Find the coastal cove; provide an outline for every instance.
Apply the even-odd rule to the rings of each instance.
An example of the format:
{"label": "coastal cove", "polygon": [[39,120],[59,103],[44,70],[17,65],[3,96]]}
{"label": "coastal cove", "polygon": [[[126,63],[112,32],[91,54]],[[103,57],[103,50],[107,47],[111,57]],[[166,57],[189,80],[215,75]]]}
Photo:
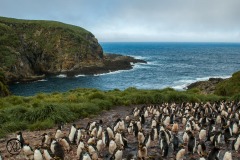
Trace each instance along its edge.
{"label": "coastal cove", "polygon": [[129,87],[135,87],[139,89],[162,89],[167,87],[171,87],[178,90],[183,90],[190,84],[197,81],[207,80],[212,77],[217,78],[228,78],[235,72],[239,70],[240,66],[239,60],[240,58],[240,43],[144,43],[110,42],[102,42],[101,45],[104,53],[120,54],[125,56],[129,56],[146,61],[148,63],[138,63],[134,64],[133,69],[125,70],[111,71],[108,73],[87,75],[83,74],[79,74],[69,77],[64,74],[59,74],[55,76],[51,76],[41,80],[27,83],[17,83],[10,85],[10,91],[15,95],[31,96],[43,92],[47,93],[58,92],[63,92],[77,88],[94,88],[102,90],[112,90],[117,88],[123,90]]}

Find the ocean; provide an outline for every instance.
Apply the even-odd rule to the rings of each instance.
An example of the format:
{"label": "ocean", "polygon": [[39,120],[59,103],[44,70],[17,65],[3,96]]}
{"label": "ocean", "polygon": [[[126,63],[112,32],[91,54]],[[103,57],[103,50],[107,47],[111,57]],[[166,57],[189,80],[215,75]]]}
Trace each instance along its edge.
{"label": "ocean", "polygon": [[88,75],[77,75],[74,77],[67,77],[63,75],[48,77],[46,79],[38,81],[26,83],[17,83],[10,85],[10,90],[14,95],[31,96],[40,93],[63,92],[76,88],[96,88],[102,90],[109,90],[118,89],[123,90],[129,87],[135,87],[139,89],[162,89],[168,87],[178,90],[182,90],[186,89],[186,86],[194,82],[208,79],[211,77],[216,77],[227,78],[240,69],[240,43],[173,43],[127,42],[100,42],[101,46],[103,47],[104,53],[110,53],[126,55],[147,61],[147,64],[138,63],[134,65],[133,69],[129,70],[122,70],[110,73],[87,76]]}

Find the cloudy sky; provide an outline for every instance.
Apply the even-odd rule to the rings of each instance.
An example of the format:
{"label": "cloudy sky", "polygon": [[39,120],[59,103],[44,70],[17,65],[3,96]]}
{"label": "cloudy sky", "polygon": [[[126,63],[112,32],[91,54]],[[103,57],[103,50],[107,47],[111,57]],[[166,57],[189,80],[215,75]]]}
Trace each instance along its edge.
{"label": "cloudy sky", "polygon": [[27,19],[35,19],[54,20],[80,26],[92,32],[100,42],[109,41],[127,41],[176,42],[234,42],[240,42],[240,0],[0,0],[0,16]]}

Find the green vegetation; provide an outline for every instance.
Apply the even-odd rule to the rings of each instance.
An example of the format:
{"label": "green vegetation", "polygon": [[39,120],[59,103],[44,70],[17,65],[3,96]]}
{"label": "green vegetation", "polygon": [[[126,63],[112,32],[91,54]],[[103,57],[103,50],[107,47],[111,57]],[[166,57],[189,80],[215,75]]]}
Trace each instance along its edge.
{"label": "green vegetation", "polygon": [[0,70],[0,97],[3,97],[9,95],[10,93],[8,89],[8,84],[7,86],[6,80],[4,75]]}
{"label": "green vegetation", "polygon": [[240,97],[239,94],[240,96],[240,71],[239,71],[235,73],[234,73],[231,78],[228,79],[219,83],[216,88],[215,93],[216,95],[225,96],[236,96],[238,93],[238,97]]}
{"label": "green vegetation", "polygon": [[10,82],[20,81],[25,78],[29,78],[29,77],[48,73],[53,74],[62,70],[67,71],[73,69],[77,64],[80,68],[88,65],[92,62],[101,62],[100,60],[103,56],[102,49],[93,34],[83,28],[76,26],[54,21],[34,20],[23,20],[10,18],[0,17],[0,69],[4,72],[6,79]]}
{"label": "green vegetation", "polygon": [[176,103],[187,102],[214,101],[226,99],[228,98],[214,95],[199,95],[197,90],[181,91],[176,91],[170,88],[168,88],[161,90],[142,90],[134,88],[128,88],[128,89],[121,91],[117,89],[109,91],[102,91],[95,89],[79,89],[71,90],[65,93],[58,93],[46,94],[40,93],[31,97],[11,96],[5,97],[0,99],[0,136],[3,136],[10,132],[14,132],[20,130],[38,130],[50,128],[59,123],[64,122],[71,122],[77,119],[95,115],[104,110],[108,110],[113,107],[122,105],[127,106],[141,104],[159,104],[165,102],[178,102]]}

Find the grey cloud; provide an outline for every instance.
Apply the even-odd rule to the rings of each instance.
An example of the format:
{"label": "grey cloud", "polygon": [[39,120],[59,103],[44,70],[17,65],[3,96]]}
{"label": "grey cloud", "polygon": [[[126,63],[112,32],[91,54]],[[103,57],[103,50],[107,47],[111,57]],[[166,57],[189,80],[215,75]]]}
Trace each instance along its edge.
{"label": "grey cloud", "polygon": [[9,17],[33,19],[42,19],[55,20],[80,26],[89,30],[95,34],[100,41],[233,41],[240,42],[239,34],[240,30],[240,23],[239,19],[240,11],[240,0],[68,0],[43,0],[39,1],[35,0],[23,0],[19,1],[13,0],[0,0],[0,16],[5,16]]}

